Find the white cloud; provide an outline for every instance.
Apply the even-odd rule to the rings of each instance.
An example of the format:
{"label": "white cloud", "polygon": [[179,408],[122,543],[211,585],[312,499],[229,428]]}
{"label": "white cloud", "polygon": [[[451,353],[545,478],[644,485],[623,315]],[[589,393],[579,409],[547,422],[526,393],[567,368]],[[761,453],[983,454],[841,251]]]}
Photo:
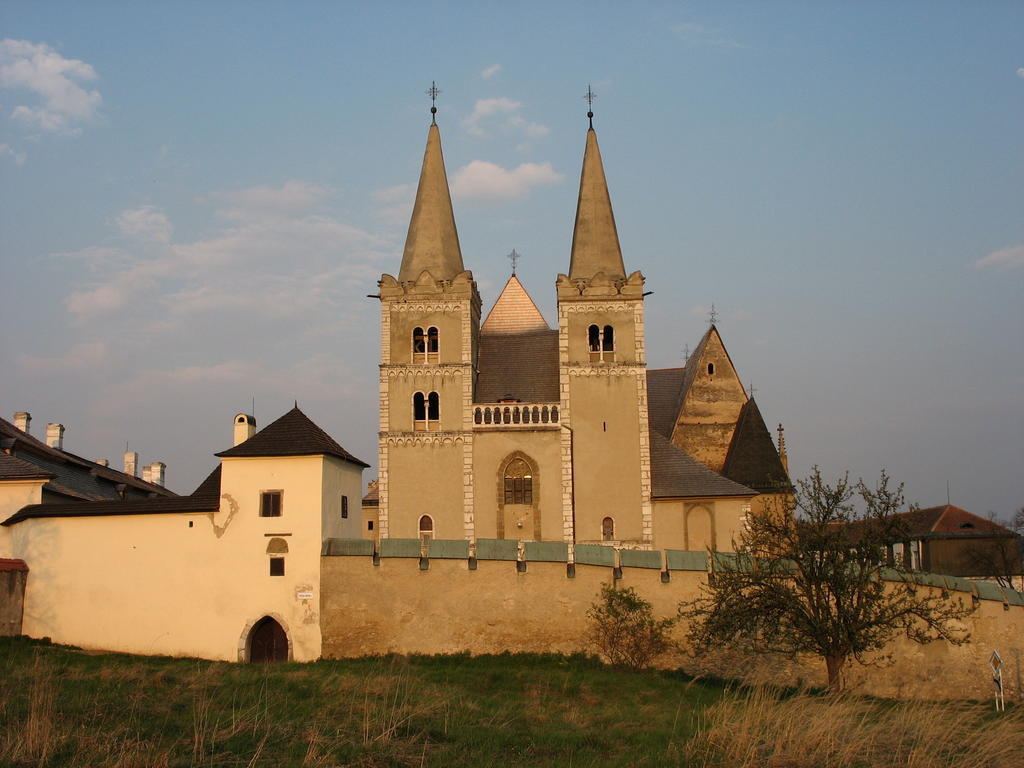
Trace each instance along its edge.
{"label": "white cloud", "polygon": [[388,229],[397,230],[408,224],[411,214],[416,188],[411,184],[404,184],[376,190],[371,193],[371,198],[381,205],[374,212],[374,217],[380,224]]}
{"label": "white cloud", "polygon": [[1019,67],[1016,71],[1017,76],[1021,78],[1024,78],[1024,67]]}
{"label": "white cloud", "polygon": [[527,196],[531,188],[542,185],[556,183],[562,179],[562,175],[554,171],[550,163],[524,163],[513,169],[507,169],[490,162],[479,160],[474,160],[454,173],[451,192],[458,197],[488,200],[497,200],[520,199]]}
{"label": "white cloud", "polygon": [[982,258],[975,262],[974,267],[980,269],[991,268],[1003,271],[1020,268],[1024,268],[1024,244],[1012,246],[994,252]]}
{"label": "white cloud", "polygon": [[311,208],[324,200],[330,194],[330,190],[315,184],[294,180],[290,180],[278,188],[262,185],[240,190],[219,192],[214,196],[229,206],[218,211],[219,215],[235,219],[259,219],[269,217],[289,216]]}
{"label": "white cloud", "polygon": [[0,87],[30,91],[37,103],[16,105],[11,114],[12,118],[47,132],[76,133],[79,129],[77,124],[92,119],[96,116],[102,97],[98,91],[85,89],[80,83],[94,81],[97,76],[91,65],[76,59],[66,59],[46,44],[8,38],[0,41]]}
{"label": "white cloud", "polygon": [[486,68],[479,74],[482,79],[489,79],[496,74],[501,70],[501,64],[495,64]]}
{"label": "white cloud", "polygon": [[463,120],[463,127],[469,133],[480,136],[487,135],[486,126],[508,132],[520,132],[531,138],[545,137],[549,132],[549,128],[542,124],[527,121],[521,114],[523,103],[504,97],[478,99],[470,115]]}
{"label": "white cloud", "polygon": [[415,189],[414,185],[410,184],[403,184],[379,189],[372,191],[371,196],[376,202],[389,203],[399,202],[411,199]]}
{"label": "white cloud", "polygon": [[165,214],[151,206],[144,206],[137,209],[124,210],[116,219],[116,224],[123,234],[146,241],[151,241],[169,244],[173,229],[171,223]]}
{"label": "white cloud", "polygon": [[24,163],[26,159],[26,155],[23,153],[15,150],[6,143],[0,143],[0,157],[10,157],[18,166]]}
{"label": "white cloud", "polygon": [[19,356],[19,362],[23,370],[30,375],[44,376],[49,375],[88,372],[107,360],[109,349],[107,343],[100,341],[79,343],[67,353],[59,356],[47,357],[25,355]]}
{"label": "white cloud", "polygon": [[734,49],[746,48],[747,46],[722,34],[718,30],[694,23],[681,23],[671,27],[674,34],[682,40],[691,44]]}

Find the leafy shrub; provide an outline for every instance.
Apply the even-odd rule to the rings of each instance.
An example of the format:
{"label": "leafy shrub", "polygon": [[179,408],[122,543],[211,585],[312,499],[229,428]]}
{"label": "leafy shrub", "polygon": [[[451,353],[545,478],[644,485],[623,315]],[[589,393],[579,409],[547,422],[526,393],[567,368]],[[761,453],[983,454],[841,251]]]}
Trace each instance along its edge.
{"label": "leafy shrub", "polygon": [[604,584],[598,601],[593,604],[587,614],[590,624],[588,640],[610,664],[638,669],[648,667],[671,647],[670,633],[677,618],[655,619],[650,603],[638,595],[633,587],[622,589]]}

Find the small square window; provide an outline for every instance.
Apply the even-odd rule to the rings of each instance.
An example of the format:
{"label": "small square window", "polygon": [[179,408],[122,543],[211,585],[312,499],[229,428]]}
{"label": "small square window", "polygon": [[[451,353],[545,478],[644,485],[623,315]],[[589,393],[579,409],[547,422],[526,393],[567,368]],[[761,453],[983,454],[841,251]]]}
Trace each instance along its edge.
{"label": "small square window", "polygon": [[272,557],[269,561],[269,576],[285,576],[285,559],[282,557]]}
{"label": "small square window", "polygon": [[369,520],[368,522],[367,520],[367,530],[370,531],[374,530],[374,522],[373,520]]}
{"label": "small square window", "polygon": [[282,491],[261,491],[260,517],[276,517],[281,516],[282,502]]}
{"label": "small square window", "polygon": [[347,519],[349,515],[348,503],[348,499],[347,495],[341,495],[341,516],[343,519]]}

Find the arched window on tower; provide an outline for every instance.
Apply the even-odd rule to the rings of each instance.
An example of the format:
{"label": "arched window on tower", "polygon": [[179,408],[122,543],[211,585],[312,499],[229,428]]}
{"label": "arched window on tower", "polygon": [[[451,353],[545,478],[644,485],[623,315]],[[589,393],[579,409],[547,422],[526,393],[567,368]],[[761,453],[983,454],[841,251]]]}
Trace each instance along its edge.
{"label": "arched window on tower", "polygon": [[428,540],[433,538],[434,532],[433,519],[428,515],[424,515],[420,517],[418,529],[419,531],[419,536],[421,540]]}
{"label": "arched window on tower", "polygon": [[588,327],[588,341],[589,357],[591,362],[602,361],[611,361],[615,360],[614,351],[614,329],[609,324],[603,327],[593,324]]}
{"label": "arched window on tower", "polygon": [[413,418],[415,431],[432,431],[440,429],[439,420],[439,396],[437,392],[424,393],[416,392],[413,397]]}
{"label": "arched window on tower", "polygon": [[439,363],[439,331],[437,327],[429,327],[427,331],[427,358],[426,362],[431,363]]}
{"label": "arched window on tower", "polygon": [[412,338],[412,363],[426,363],[426,336],[423,328],[418,326],[413,329]]}
{"label": "arched window on tower", "polygon": [[615,530],[613,517],[603,517],[601,528],[602,541],[615,541]]}
{"label": "arched window on tower", "polygon": [[515,459],[508,464],[504,473],[504,504],[520,504],[531,505],[533,501],[533,481],[531,469],[523,459]]}

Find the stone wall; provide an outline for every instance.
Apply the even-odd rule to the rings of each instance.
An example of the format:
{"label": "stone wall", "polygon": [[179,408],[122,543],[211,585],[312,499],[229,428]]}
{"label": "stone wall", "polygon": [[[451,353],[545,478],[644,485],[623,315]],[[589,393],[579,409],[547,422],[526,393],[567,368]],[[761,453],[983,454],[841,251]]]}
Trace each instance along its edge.
{"label": "stone wall", "polygon": [[[611,583],[618,572],[618,585],[635,587],[661,616],[673,616],[680,601],[695,598],[706,579],[704,552],[650,552],[578,547],[574,566],[565,562],[565,544],[554,542],[535,543],[517,560],[516,542],[481,543],[480,559],[466,559],[466,542],[453,542],[449,553],[444,542],[431,542],[435,557],[418,558],[418,542],[409,542],[407,557],[331,556],[322,557],[321,620],[324,656],[337,658],[390,653],[499,653],[503,652],[568,653],[587,650],[587,611],[597,598],[602,584]],[[987,659],[997,649],[1005,660],[1004,683],[1008,700],[1024,701],[1024,596],[983,585],[972,620],[972,642],[959,647],[940,642],[922,646],[905,639],[896,640],[878,666],[850,668],[847,678],[858,692],[887,697],[931,699],[990,698],[993,688]],[[664,666],[682,667],[689,672],[781,684],[825,684],[824,664],[812,658],[797,661],[724,652],[697,662],[681,653],[664,659]],[[325,551],[344,552],[346,547],[329,543]],[[955,585],[970,590],[968,581]]]}

